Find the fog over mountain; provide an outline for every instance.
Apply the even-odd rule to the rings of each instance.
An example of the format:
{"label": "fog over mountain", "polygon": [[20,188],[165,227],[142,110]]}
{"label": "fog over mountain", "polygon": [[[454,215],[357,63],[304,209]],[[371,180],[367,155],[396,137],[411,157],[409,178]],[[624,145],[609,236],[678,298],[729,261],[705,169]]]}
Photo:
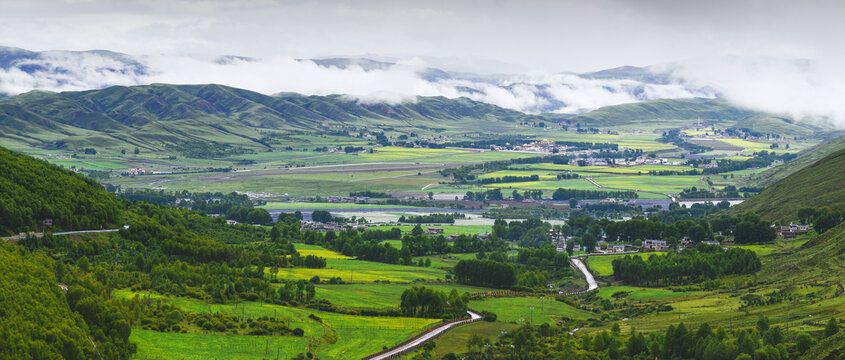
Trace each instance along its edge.
{"label": "fog over mountain", "polygon": [[[36,0],[6,4],[0,16],[0,45],[43,51],[34,53],[4,49],[0,55],[0,94],[12,95],[35,89],[58,91],[100,88],[113,84],[182,83],[218,83],[268,93],[347,94],[362,101],[406,101],[416,95],[463,96],[526,112],[583,112],[603,106],[651,99],[721,96],[735,104],[755,110],[785,114],[810,121],[835,121],[845,127],[845,69],[845,53],[841,44],[845,3],[814,1],[803,4],[787,1],[723,1],[695,2],[599,0],[586,2],[560,1],[479,2],[475,1],[322,1],[316,2],[259,0],[238,2],[215,0],[126,1],[94,0],[52,1]],[[66,49],[79,52],[43,50]],[[104,49],[115,52],[83,50]]]}

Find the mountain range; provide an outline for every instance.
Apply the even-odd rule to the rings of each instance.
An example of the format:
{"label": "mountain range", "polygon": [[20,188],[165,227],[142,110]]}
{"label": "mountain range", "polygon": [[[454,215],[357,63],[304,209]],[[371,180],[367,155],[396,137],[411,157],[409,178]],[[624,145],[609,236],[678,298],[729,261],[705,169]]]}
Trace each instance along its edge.
{"label": "mountain range", "polygon": [[[442,95],[450,98],[463,97],[529,113],[583,113],[603,106],[665,98],[715,97],[719,94],[715,90],[686,83],[669,72],[648,67],[627,66],[590,73],[522,74],[485,74],[455,71],[428,66],[422,63],[380,61],[363,58],[279,59],[260,59],[238,56],[221,56],[208,58],[148,56],[135,56],[103,50],[81,51],[47,51],[39,52],[0,46],[0,96],[21,94],[31,90],[72,91],[100,89],[115,85],[144,85],[157,82],[172,83],[216,83],[259,91],[263,93],[296,92],[309,95],[347,94],[360,99],[373,100],[393,99],[398,95],[408,99],[416,95]],[[261,73],[266,76],[246,81],[241,77],[224,77],[218,81],[208,79],[209,73],[241,75],[245,71],[252,74]],[[350,77],[338,77],[339,71]],[[264,84],[268,78],[275,80]]]}

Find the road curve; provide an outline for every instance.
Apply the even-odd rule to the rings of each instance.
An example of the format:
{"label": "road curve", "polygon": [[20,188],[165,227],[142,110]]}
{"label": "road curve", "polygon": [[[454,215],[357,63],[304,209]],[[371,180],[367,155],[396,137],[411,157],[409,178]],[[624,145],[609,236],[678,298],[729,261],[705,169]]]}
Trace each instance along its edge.
{"label": "road curve", "polygon": [[585,291],[591,291],[597,289],[598,285],[593,276],[589,271],[586,266],[581,260],[577,258],[573,258],[572,261],[575,265],[584,275],[588,284],[588,289]]}
{"label": "road curve", "polygon": [[467,312],[471,318],[467,320],[458,320],[441,325],[426,333],[405,343],[395,347],[387,351],[377,355],[373,355],[363,358],[367,360],[380,360],[392,358],[411,350],[416,349],[416,347],[441,335],[452,328],[467,322],[473,322],[481,319],[482,315],[469,309]]}

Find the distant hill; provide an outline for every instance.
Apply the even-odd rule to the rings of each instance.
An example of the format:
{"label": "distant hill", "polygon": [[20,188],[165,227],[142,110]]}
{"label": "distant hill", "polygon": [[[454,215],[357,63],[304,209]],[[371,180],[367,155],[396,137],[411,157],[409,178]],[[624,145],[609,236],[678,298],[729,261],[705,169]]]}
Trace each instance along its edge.
{"label": "distant hill", "polygon": [[32,92],[0,100],[0,141],[8,146],[49,149],[56,148],[80,149],[88,146],[100,149],[139,148],[158,151],[168,145],[197,141],[202,142],[213,141],[257,148],[267,148],[260,140],[264,132],[277,130],[324,131],[344,126],[415,128],[477,132],[482,128],[489,132],[506,132],[522,121],[551,121],[563,115],[540,116],[527,114],[464,98],[418,97],[415,101],[396,104],[359,102],[346,96],[305,96],[293,94],[270,96],[246,90],[218,85],[154,85],[128,87],[116,86],[100,90],[55,93],[45,92]]}
{"label": "distant hill", "polygon": [[841,209],[845,204],[845,149],[841,149],[826,156],[814,163],[791,174],[767,187],[764,191],[739,205],[729,208],[727,212],[736,214],[751,211],[758,214],[762,219],[775,220],[783,218],[795,218],[798,209],[805,207],[830,207],[834,209]]}
{"label": "distant hill", "polygon": [[814,147],[802,152],[798,157],[782,165],[773,168],[752,176],[750,180],[743,184],[744,186],[759,187],[766,187],[798,171],[814,163],[828,155],[840,150],[845,149],[845,135],[841,132],[835,132],[830,135],[839,135]]}
{"label": "distant hill", "polygon": [[34,158],[10,151],[0,146],[0,235],[9,235],[24,231],[40,231],[43,219],[53,219],[52,231],[67,230],[96,229],[106,226],[117,224],[120,218],[119,201],[95,181],[73,172]]}
{"label": "distant hill", "polygon": [[[259,151],[270,148],[263,140],[267,132],[314,131],[333,131],[343,127],[361,127],[375,129],[392,128],[408,132],[423,131],[450,135],[481,134],[512,134],[521,122],[577,122],[584,126],[603,128],[631,125],[660,129],[659,122],[664,120],[663,128],[682,126],[691,121],[706,120],[735,123],[741,128],[744,120],[761,114],[732,106],[720,99],[666,99],[604,107],[578,116],[552,113],[529,114],[466,98],[417,97],[398,103],[360,101],[344,95],[310,96],[288,93],[270,96],[247,90],[218,85],[180,85],[154,84],[139,86],[115,86],[99,90],[59,93],[35,91],[0,100],[0,145],[19,150],[44,149],[66,149],[79,150],[90,147],[102,150],[116,151],[138,147],[143,150],[156,151],[193,142],[213,142],[235,145]],[[755,130],[763,132],[775,131],[776,127],[756,125]],[[799,124],[791,124],[787,131],[794,132],[793,127],[806,128]],[[806,127],[811,134],[816,128]]]}
{"label": "distant hill", "polygon": [[590,112],[574,116],[571,121],[581,123],[581,127],[588,126],[593,127],[632,126],[646,124],[652,124],[656,121],[663,121],[667,123],[676,125],[683,121],[689,122],[690,126],[694,121],[710,122],[732,122],[734,127],[751,129],[764,134],[777,134],[790,137],[794,136],[805,137],[813,136],[816,132],[830,129],[822,126],[798,122],[786,117],[779,117],[742,108],[733,105],[721,98],[709,99],[701,98],[691,99],[661,99],[603,107]]}

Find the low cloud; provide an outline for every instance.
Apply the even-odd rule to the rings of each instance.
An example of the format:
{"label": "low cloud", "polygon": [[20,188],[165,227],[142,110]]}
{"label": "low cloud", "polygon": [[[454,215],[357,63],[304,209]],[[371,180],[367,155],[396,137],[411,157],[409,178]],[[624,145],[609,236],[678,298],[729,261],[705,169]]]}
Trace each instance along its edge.
{"label": "low cloud", "polygon": [[348,64],[341,66],[324,66],[287,57],[256,59],[230,57],[223,61],[218,58],[152,55],[133,58],[109,52],[46,52],[0,68],[0,94],[15,95],[32,90],[67,91],[96,89],[114,85],[137,85],[155,83],[190,84],[216,83],[269,94],[292,92],[308,95],[344,94],[365,103],[381,102],[394,103],[413,101],[418,96],[463,97],[529,113],[551,112],[582,113],[606,106],[663,98],[724,97],[736,105],[756,110],[790,115],[799,119],[834,122],[845,128],[845,80],[837,67],[810,61],[790,61],[754,58],[723,58],[688,61],[651,69],[658,74],[672,74],[668,81],[653,81],[630,79],[595,79],[567,73],[534,73],[494,76],[450,74],[432,71],[426,62],[417,58],[398,62],[390,66],[366,68],[367,64]]}
{"label": "low cloud", "polygon": [[677,64],[674,70],[675,76],[694,86],[701,87],[705,86],[715,88],[729,101],[739,106],[755,110],[788,115],[800,120],[821,123],[830,123],[839,128],[845,128],[845,70],[835,62],[804,60],[788,60],[769,58],[724,57],[722,58],[700,59]]}
{"label": "low cloud", "polygon": [[400,61],[389,67],[370,69],[354,64],[346,66],[322,66],[313,62],[284,57],[257,60],[231,57],[225,60],[187,56],[145,56],[130,60],[118,57],[114,54],[55,52],[50,54],[44,53],[38,58],[23,60],[4,70],[0,68],[0,94],[13,95],[32,90],[67,91],[95,89],[115,85],[136,85],[154,83],[192,84],[213,83],[248,89],[266,94],[293,92],[309,95],[345,94],[364,102],[382,102],[395,103],[414,100],[416,96],[444,96],[450,98],[465,97],[511,109],[527,112],[552,112],[579,113],[605,106],[661,98],[708,96],[713,94],[691,91],[676,84],[649,84],[631,80],[604,80],[588,79],[572,74],[549,74],[537,73],[501,76],[488,79],[483,76],[470,77],[458,75],[429,77],[427,64],[419,59]]}

